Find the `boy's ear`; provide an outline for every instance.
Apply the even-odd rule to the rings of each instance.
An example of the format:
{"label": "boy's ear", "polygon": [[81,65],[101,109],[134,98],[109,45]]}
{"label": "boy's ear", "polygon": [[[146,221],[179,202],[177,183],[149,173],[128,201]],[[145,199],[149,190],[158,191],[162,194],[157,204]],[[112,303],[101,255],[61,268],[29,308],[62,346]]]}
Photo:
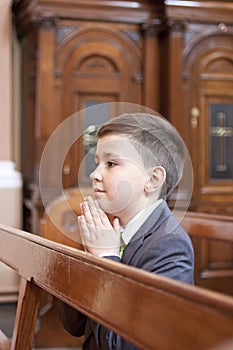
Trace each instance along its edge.
{"label": "boy's ear", "polygon": [[157,191],[160,191],[166,179],[166,170],[161,166],[157,166],[151,170],[150,177],[149,181],[146,183],[145,188],[145,192],[148,194],[150,194]]}

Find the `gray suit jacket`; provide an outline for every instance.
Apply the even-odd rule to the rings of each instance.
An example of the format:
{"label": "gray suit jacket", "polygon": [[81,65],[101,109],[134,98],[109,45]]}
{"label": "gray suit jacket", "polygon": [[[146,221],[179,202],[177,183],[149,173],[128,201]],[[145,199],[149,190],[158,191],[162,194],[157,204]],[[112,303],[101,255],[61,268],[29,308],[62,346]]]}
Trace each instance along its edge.
{"label": "gray suit jacket", "polygon": [[[163,201],[152,213],[140,228],[126,247],[123,254],[121,262],[128,265],[171,278],[188,283],[193,284],[194,266],[194,255],[191,241],[189,237],[173,216],[165,201]],[[61,309],[61,318],[64,326],[72,335],[79,336],[85,334],[85,339],[83,347],[84,350],[111,350],[115,349],[120,350],[136,350],[136,347],[104,327],[88,318],[64,303]],[[120,258],[116,257],[107,257],[113,260],[120,262]]]}

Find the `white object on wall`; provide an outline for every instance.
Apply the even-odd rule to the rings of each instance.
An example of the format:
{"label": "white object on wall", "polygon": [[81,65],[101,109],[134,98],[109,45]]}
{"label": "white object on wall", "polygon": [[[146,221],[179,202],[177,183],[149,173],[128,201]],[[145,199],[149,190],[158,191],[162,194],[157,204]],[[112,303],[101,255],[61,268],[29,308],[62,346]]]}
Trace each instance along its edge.
{"label": "white object on wall", "polygon": [[[15,170],[15,166],[14,162],[10,161],[0,161],[0,223],[1,223],[21,229],[22,225],[22,181],[21,174]],[[11,269],[4,264],[0,262],[0,302],[8,301],[13,301],[17,300],[18,291],[19,285],[19,278],[16,272]]]}

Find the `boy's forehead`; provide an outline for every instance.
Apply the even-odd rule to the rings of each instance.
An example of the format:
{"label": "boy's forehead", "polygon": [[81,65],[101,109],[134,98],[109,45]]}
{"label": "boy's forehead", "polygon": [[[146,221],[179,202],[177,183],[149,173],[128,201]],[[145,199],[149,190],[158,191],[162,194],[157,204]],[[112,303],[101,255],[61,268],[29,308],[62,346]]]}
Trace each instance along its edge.
{"label": "boy's forehead", "polygon": [[134,146],[133,145],[130,141],[130,140],[123,136],[115,135],[107,135],[100,138],[99,139],[97,145],[96,156],[100,157],[101,156],[116,156],[125,158],[130,157],[128,158],[133,159],[136,161],[141,161],[141,157]]}

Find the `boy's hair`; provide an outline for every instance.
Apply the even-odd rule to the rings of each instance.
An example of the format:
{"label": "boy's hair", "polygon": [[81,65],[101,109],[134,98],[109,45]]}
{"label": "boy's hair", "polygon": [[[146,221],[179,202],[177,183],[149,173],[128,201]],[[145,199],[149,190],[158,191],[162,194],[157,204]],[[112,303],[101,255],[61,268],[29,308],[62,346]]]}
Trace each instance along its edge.
{"label": "boy's hair", "polygon": [[143,113],[135,113],[131,114],[124,114],[112,119],[98,129],[96,136],[100,138],[106,135],[112,134],[124,136],[133,144],[138,152],[142,157],[145,168],[161,166],[166,170],[166,181],[161,193],[160,196],[167,196],[176,186],[179,182],[182,176],[185,157],[185,147],[182,139],[176,130],[165,118],[158,114],[154,115]]}

